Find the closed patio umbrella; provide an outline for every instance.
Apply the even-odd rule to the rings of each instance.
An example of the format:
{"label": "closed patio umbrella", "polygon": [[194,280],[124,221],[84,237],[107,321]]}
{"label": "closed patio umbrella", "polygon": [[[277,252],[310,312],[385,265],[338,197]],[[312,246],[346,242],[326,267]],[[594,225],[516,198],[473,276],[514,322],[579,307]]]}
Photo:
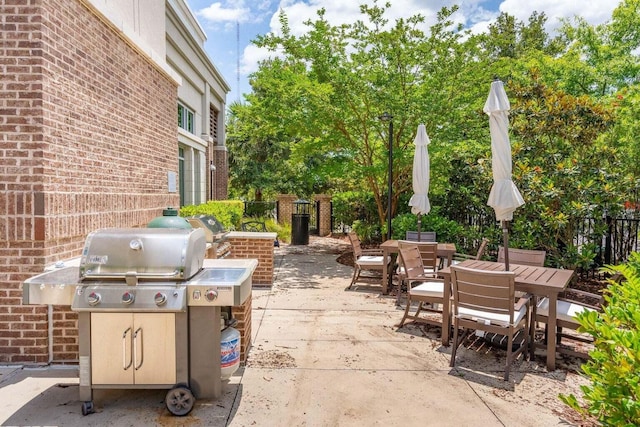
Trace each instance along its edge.
{"label": "closed patio umbrella", "polygon": [[492,82],[489,94],[483,110],[489,117],[492,153],[492,169],[494,182],[490,192],[487,204],[495,209],[496,220],[501,221],[502,226],[505,252],[505,269],[509,271],[508,244],[508,226],[507,222],[513,220],[513,212],[525,202],[512,180],[512,158],[510,142],[508,132],[508,114],[510,106],[502,81],[496,79]]}
{"label": "closed patio umbrella", "polygon": [[415,150],[413,162],[412,181],[413,194],[408,204],[412,207],[411,212],[418,215],[418,241],[420,241],[421,225],[421,215],[426,214],[430,211],[430,204],[428,196],[430,175],[430,161],[427,147],[430,142],[424,123],[418,126],[416,137],[414,138]]}

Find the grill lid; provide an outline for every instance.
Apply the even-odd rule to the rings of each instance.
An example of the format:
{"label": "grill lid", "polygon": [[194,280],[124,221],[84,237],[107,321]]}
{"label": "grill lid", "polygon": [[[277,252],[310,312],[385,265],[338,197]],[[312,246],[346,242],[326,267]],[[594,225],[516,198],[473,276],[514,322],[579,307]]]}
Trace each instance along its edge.
{"label": "grill lid", "polygon": [[207,242],[215,242],[223,239],[227,232],[222,224],[218,221],[216,217],[212,215],[206,215],[205,214],[188,217],[185,219],[195,228],[200,228],[204,229],[207,238]]}
{"label": "grill lid", "polygon": [[127,283],[132,285],[137,284],[138,280],[186,280],[198,272],[202,267],[206,246],[205,232],[199,229],[157,228],[110,228],[95,231],[89,234],[85,242],[80,263],[80,279],[126,279]]}

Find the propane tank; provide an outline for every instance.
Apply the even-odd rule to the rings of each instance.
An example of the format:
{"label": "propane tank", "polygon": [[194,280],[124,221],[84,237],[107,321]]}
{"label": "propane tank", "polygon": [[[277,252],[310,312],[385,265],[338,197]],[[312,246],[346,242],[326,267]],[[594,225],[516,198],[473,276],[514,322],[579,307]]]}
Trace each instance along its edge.
{"label": "propane tank", "polygon": [[226,327],[221,333],[221,380],[228,380],[238,368],[240,364],[241,341],[240,332],[236,329],[232,327]]}
{"label": "propane tank", "polygon": [[178,216],[178,210],[174,208],[169,207],[163,210],[163,215],[155,218],[150,221],[147,226],[149,228],[174,228],[189,229],[193,228],[191,224],[184,218]]}

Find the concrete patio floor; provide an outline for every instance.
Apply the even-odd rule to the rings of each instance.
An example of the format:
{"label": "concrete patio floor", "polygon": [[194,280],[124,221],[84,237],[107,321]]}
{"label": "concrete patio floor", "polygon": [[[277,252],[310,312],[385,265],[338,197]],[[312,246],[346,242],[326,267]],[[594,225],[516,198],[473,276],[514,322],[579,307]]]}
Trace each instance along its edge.
{"label": "concrete patio floor", "polygon": [[553,426],[581,425],[580,419],[557,399],[559,393],[579,393],[579,386],[587,382],[579,373],[576,359],[558,359],[558,370],[548,373],[541,355],[530,361],[519,359],[513,364],[509,383],[503,381],[504,352],[481,341],[464,343],[459,350],[455,369],[449,367],[450,347],[440,346],[438,328],[409,324],[399,329],[395,326],[401,318],[403,308],[395,306],[395,296],[382,296],[377,286],[360,286],[353,290],[345,290],[351,279],[352,269],[335,261],[338,255],[349,246],[344,240],[312,237],[309,246],[283,246],[276,249],[276,279],[272,288],[253,288],[252,334],[253,341],[247,362],[223,386],[223,396],[217,401],[198,400],[190,414],[184,417],[173,417],[164,406],[165,390],[111,390],[94,393],[96,412],[83,417],[78,396],[78,372],[76,366],[19,367],[0,367],[0,424],[5,425],[112,426],[160,425],[165,426],[454,426]]}

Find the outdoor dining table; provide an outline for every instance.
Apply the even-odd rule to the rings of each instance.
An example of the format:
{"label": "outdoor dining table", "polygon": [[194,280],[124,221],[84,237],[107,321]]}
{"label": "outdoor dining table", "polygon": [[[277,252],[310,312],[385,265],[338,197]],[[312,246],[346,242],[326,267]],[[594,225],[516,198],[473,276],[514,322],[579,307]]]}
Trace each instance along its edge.
{"label": "outdoor dining table", "polygon": [[[549,371],[555,370],[556,336],[556,306],[558,294],[565,290],[574,276],[574,271],[561,269],[536,266],[510,264],[509,271],[515,272],[515,290],[529,293],[537,297],[547,297],[549,301],[547,348],[547,367]],[[457,265],[465,267],[489,271],[505,271],[505,263],[476,260],[467,260]],[[451,322],[450,305],[444,304],[443,312],[442,345],[449,346],[450,325],[444,325]],[[445,300],[450,297],[451,289],[451,277],[449,265],[438,272],[444,279]]]}
{"label": "outdoor dining table", "polygon": [[[437,243],[437,256],[444,259],[447,259],[447,266],[451,264],[456,248],[454,243]],[[383,258],[387,261],[390,256],[399,252],[398,245],[398,240],[393,239],[387,240],[380,245],[383,252]],[[386,262],[386,268],[383,269],[382,278],[382,293],[386,295],[388,293],[391,280],[391,270],[393,267],[392,263]]]}

